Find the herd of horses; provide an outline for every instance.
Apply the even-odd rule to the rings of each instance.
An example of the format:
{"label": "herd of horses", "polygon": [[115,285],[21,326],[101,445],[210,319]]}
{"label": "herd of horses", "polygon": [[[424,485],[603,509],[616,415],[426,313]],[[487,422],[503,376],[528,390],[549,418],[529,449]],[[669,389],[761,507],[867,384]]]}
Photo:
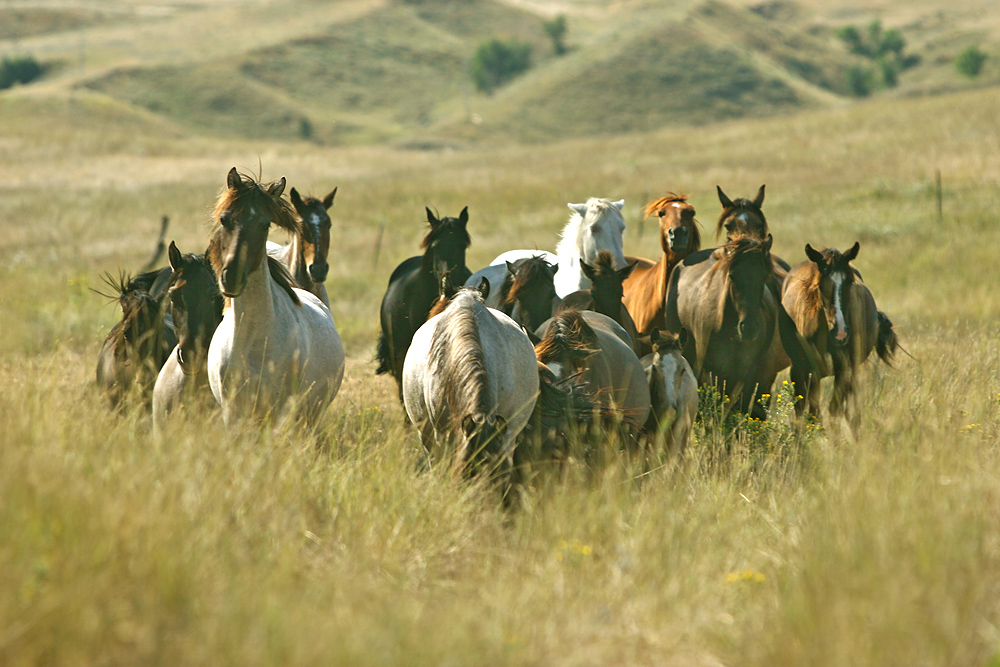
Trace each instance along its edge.
{"label": "herd of horses", "polygon": [[[753,199],[731,199],[718,187],[721,211],[716,230],[725,243],[703,250],[695,211],[685,195],[670,194],[647,204],[644,215],[658,218],[662,255],[655,260],[624,255],[622,201],[595,198],[574,205],[555,252],[511,249],[474,273],[465,263],[470,240],[468,207],[456,217],[439,217],[426,208],[428,228],[420,253],[402,262],[392,273],[380,307],[376,374],[391,374],[406,414],[429,454],[468,474],[514,475],[529,451],[557,452],[567,437],[598,424],[604,437],[613,429],[624,447],[682,452],[699,408],[699,386],[711,385],[727,398],[729,408],[764,420],[775,375],[789,366],[798,414],[819,418],[822,377],[835,378],[829,414],[844,417],[855,434],[860,424],[855,388],[857,369],[873,351],[888,364],[899,347],[890,319],[879,310],[853,263],[861,247],[856,243],[846,252],[805,246],[805,260],[793,266],[771,253],[772,238],[763,210],[764,185]],[[213,211],[212,232],[204,254],[183,254],[171,242],[166,267],[111,281],[124,314],[105,340],[97,365],[97,380],[117,405],[135,388],[152,404],[154,427],[160,429],[190,400],[215,401],[227,425],[240,418],[316,420],[340,390],[346,360],[325,287],[335,189],[322,199],[284,194],[285,178],[265,184],[232,168]],[[282,247],[266,241],[271,224],[288,231],[291,241]]]}

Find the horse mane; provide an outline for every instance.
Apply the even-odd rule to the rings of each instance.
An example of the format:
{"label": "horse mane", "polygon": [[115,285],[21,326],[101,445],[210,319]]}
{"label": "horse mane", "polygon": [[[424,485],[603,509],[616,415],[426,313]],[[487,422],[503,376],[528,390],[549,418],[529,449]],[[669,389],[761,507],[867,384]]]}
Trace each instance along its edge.
{"label": "horse mane", "polygon": [[252,206],[263,208],[272,223],[295,235],[301,233],[301,222],[293,206],[285,198],[272,196],[266,189],[274,183],[262,184],[249,175],[239,174],[241,181],[240,187],[234,189],[224,185],[212,213],[212,219],[215,227],[220,225],[219,216],[228,209],[239,215]]}
{"label": "horse mane", "polygon": [[745,210],[758,215],[763,223],[762,239],[766,237],[769,232],[768,224],[765,216],[761,208],[752,201],[745,198],[738,198],[732,201],[732,206],[723,208],[717,223],[716,232],[716,237],[722,232],[725,220],[731,215],[735,214],[740,211]]}
{"label": "horse mane", "polygon": [[551,265],[542,257],[536,256],[519,260],[514,263],[517,267],[514,274],[508,273],[500,287],[500,302],[507,306],[511,306],[528,291],[540,282],[547,281],[552,282],[552,276],[550,272]]}
{"label": "horse mane", "polygon": [[451,217],[445,217],[440,219],[437,225],[429,225],[429,230],[421,242],[419,247],[423,249],[429,248],[435,241],[444,236],[458,233],[466,249],[471,245],[471,237],[466,226],[461,223],[457,218]]}
{"label": "horse mane", "polygon": [[[798,290],[792,311],[788,313],[801,332],[808,336],[815,332],[819,315],[823,310],[822,295],[820,288],[821,274],[818,265],[814,262],[808,262],[805,266],[805,275],[797,278],[795,284]],[[842,257],[843,253],[835,248],[824,248],[821,252],[824,262],[828,264]],[[857,280],[861,281],[861,275],[853,265],[849,263],[849,267]]]}
{"label": "horse mane", "polygon": [[711,255],[716,261],[708,270],[708,275],[714,278],[716,273],[721,273],[721,278],[724,282],[724,289],[720,290],[718,309],[718,323],[722,322],[724,318],[725,305],[728,297],[730,278],[729,272],[732,265],[740,258],[751,253],[762,253],[765,263],[769,268],[771,264],[770,251],[763,248],[764,242],[751,237],[740,237],[729,241],[724,245],[717,248]]}
{"label": "horse mane", "polygon": [[559,313],[551,320],[541,341],[535,345],[536,358],[543,363],[557,359],[565,354],[577,361],[581,361],[595,352],[601,347],[596,334],[578,310],[567,310]]}
{"label": "horse mane", "polygon": [[669,192],[664,196],[650,202],[644,207],[643,212],[644,218],[648,218],[652,216],[660,210],[673,203],[688,203],[689,194],[678,194],[673,192]]}
{"label": "horse mane", "polygon": [[490,410],[487,392],[487,374],[477,320],[473,304],[481,301],[473,289],[461,289],[453,298],[444,312],[435,332],[428,355],[428,368],[440,368],[443,373],[441,380],[453,429],[461,429],[464,417],[475,415],[487,415]]}
{"label": "horse mane", "polygon": [[[568,222],[562,230],[556,250],[556,255],[561,256],[575,245],[580,228],[585,216],[574,210],[571,214]],[[624,218],[611,199],[590,197],[585,203],[589,213],[593,209],[597,211],[598,222],[604,221],[609,216],[616,218],[624,223]]]}

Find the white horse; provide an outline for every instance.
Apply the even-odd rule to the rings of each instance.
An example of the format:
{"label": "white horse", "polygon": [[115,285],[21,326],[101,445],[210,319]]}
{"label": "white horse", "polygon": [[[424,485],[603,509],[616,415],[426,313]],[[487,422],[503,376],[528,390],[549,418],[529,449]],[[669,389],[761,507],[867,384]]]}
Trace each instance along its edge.
{"label": "white horse", "polygon": [[281,197],[285,184],[284,177],[266,187],[232,169],[214,212],[215,229],[207,252],[223,294],[232,301],[212,339],[208,356],[209,383],[227,424],[243,414],[285,416],[292,398],[307,420],[317,417],[338,392],[343,377],[345,353],[329,309],[313,294],[295,287],[285,267],[264,252],[269,225],[273,223],[296,235],[299,225],[289,205]]}
{"label": "white horse", "polygon": [[491,265],[502,265],[525,257],[542,256],[548,261],[559,266],[554,280],[557,294],[560,298],[578,290],[589,289],[591,282],[583,273],[581,262],[596,265],[598,254],[602,249],[611,252],[616,270],[626,266],[623,250],[624,219],[621,213],[625,199],[614,201],[607,199],[591,198],[584,204],[567,204],[572,211],[569,221],[563,230],[555,255],[546,251],[530,250],[514,250],[503,253],[492,261]]}
{"label": "white horse", "polygon": [[431,454],[448,447],[443,455],[451,457],[453,469],[469,472],[494,466],[507,475],[510,471],[515,440],[530,418],[539,390],[538,370],[532,345],[523,329],[505,314],[482,305],[482,293],[474,289],[464,288],[459,290],[444,310],[426,321],[414,335],[403,364],[403,400],[407,414],[420,433],[422,442]]}
{"label": "white horse", "polygon": [[698,384],[691,367],[682,354],[683,346],[679,335],[668,333],[661,333],[654,327],[650,335],[653,352],[641,358],[641,362],[649,383],[652,410],[647,425],[647,430],[652,438],[662,436],[666,451],[673,456],[683,454],[698,410]]}

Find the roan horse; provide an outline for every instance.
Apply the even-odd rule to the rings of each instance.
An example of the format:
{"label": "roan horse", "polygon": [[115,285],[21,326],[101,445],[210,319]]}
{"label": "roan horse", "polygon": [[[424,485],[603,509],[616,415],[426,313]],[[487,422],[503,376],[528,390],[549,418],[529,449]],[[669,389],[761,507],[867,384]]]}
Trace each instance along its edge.
{"label": "roan horse", "polygon": [[734,240],[719,248],[700,251],[680,262],[672,272],[667,294],[665,313],[668,330],[677,333],[685,330],[689,333],[684,353],[701,385],[712,379],[721,392],[730,398],[734,407],[757,418],[766,418],[766,411],[755,398],[761,394],[769,394],[776,374],[773,361],[769,358],[775,333],[777,301],[766,284],[772,274],[771,239],[770,235],[763,243],[749,237]]}
{"label": "roan horse", "polygon": [[[559,267],[554,279],[557,294],[561,298],[575,291],[590,288],[590,282],[582,272],[581,262],[596,264],[598,252],[603,249],[611,252],[617,268],[623,268],[626,264],[623,252],[623,236],[625,224],[621,211],[624,206],[624,200],[612,201],[608,199],[589,198],[585,204],[567,204],[572,211],[569,222],[563,229],[554,259],[551,253],[544,253],[545,258],[556,263]],[[503,253],[492,261],[491,266],[539,254],[539,251],[525,250],[513,250]]]}
{"label": "roan horse", "polygon": [[294,187],[290,190],[290,199],[301,221],[300,232],[294,235],[288,243],[282,246],[268,241],[267,250],[269,255],[278,259],[287,267],[297,285],[315,295],[329,308],[329,298],[324,284],[329,269],[328,256],[330,244],[330,234],[331,222],[328,212],[333,204],[337,187],[321,200],[311,196],[301,197]]}
{"label": "roan horse", "polygon": [[861,423],[855,397],[855,378],[858,368],[874,349],[881,360],[888,364],[899,346],[889,318],[877,308],[872,295],[851,263],[857,256],[860,246],[857,242],[846,253],[830,248],[818,252],[807,244],[804,249],[809,260],[794,267],[784,281],[782,303],[795,324],[795,334],[804,352],[801,358],[792,358],[791,375],[797,396],[805,397],[796,401],[796,413],[800,418],[808,402],[808,413],[818,418],[822,377],[834,376],[834,386],[829,408],[831,415],[844,415],[856,437]]}
{"label": "roan horse", "polygon": [[265,186],[246,176],[242,176],[233,167],[213,212],[214,228],[207,253],[223,294],[232,301],[211,341],[208,356],[208,373],[212,392],[221,406],[227,425],[243,414],[286,416],[294,406],[307,421],[316,418],[335,396],[343,380],[345,353],[329,309],[315,295],[296,287],[284,266],[265,252],[268,229],[273,223],[297,235],[299,223],[286,201],[281,198],[285,183],[284,178]]}
{"label": "roan horse", "polygon": [[205,256],[190,254],[182,255],[175,244],[171,242],[168,253],[171,276],[166,293],[178,342],[161,369],[154,386],[152,403],[154,427],[158,429],[163,427],[169,414],[181,407],[185,399],[200,394],[210,398],[207,370],[207,354],[214,334],[223,317],[224,298],[219,290],[215,275]]}
{"label": "roan horse", "polygon": [[506,315],[482,304],[482,293],[471,287],[459,290],[442,312],[428,320],[414,334],[404,362],[402,379],[404,407],[410,420],[419,430],[422,443],[430,454],[448,459],[456,472],[497,474],[509,481],[515,439],[524,427],[532,413],[539,387],[539,379],[533,347],[522,328]]}
{"label": "roan horse", "polygon": [[584,273],[591,282],[591,287],[586,290],[579,290],[566,296],[560,304],[560,309],[590,310],[609,317],[619,324],[628,335],[634,350],[639,354],[639,340],[636,326],[622,299],[623,291],[623,284],[635,267],[635,262],[619,270],[613,269],[613,259],[609,251],[601,251],[594,267],[585,262],[580,263]]}
{"label": "roan horse", "polygon": [[669,194],[646,205],[644,212],[647,218],[655,214],[658,218],[662,256],[655,263],[647,259],[626,257],[626,261],[636,260],[636,267],[623,283],[624,302],[635,323],[636,329],[641,336],[649,335],[653,328],[663,329],[665,325],[664,310],[665,297],[670,274],[676,264],[701,247],[701,240],[693,206],[687,202],[688,195]]}
{"label": "roan horse", "polygon": [[662,437],[664,447],[669,455],[682,455],[698,410],[698,383],[691,367],[682,354],[683,344],[680,335],[654,329],[649,333],[653,351],[640,360],[646,373],[650,391],[651,411],[646,426],[647,435],[655,441]]}
{"label": "roan horse", "polygon": [[520,259],[500,265],[490,265],[473,274],[464,285],[468,287],[477,287],[484,278],[490,284],[488,296],[485,300],[485,304],[506,314],[531,332],[553,315],[560,301],[556,294],[553,279],[557,268],[541,256],[535,256]]}
{"label": "roan horse", "polygon": [[378,362],[376,374],[390,373],[396,381],[400,399],[402,401],[402,372],[407,350],[414,334],[427,319],[432,304],[438,297],[445,279],[452,285],[463,285],[471,273],[465,263],[466,250],[471,242],[467,227],[469,217],[467,206],[457,218],[449,217],[438,219],[430,209],[425,209],[430,229],[421,244],[425,254],[406,259],[392,272],[380,309],[380,333],[377,341],[376,358]]}

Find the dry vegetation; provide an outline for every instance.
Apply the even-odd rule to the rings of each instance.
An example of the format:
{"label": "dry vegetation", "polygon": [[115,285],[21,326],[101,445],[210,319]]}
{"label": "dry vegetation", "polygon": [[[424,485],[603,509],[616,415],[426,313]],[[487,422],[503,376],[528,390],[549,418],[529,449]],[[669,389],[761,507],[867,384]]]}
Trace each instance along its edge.
{"label": "dry vegetation", "polygon": [[[312,144],[199,137],[177,123],[98,93],[19,90],[0,96],[0,577],[0,664],[385,665],[389,664],[1000,665],[1000,306],[995,248],[1000,247],[1000,101],[992,89],[930,98],[883,99],[776,119],[746,120],[533,146],[503,145],[417,151],[383,146],[332,148]],[[403,427],[392,381],[372,375],[378,302],[392,266],[418,250],[425,204],[451,216],[469,205],[472,267],[513,246],[553,247],[570,202],[597,195],[627,199],[627,251],[651,257],[658,247],[649,222],[640,236],[637,207],[664,190],[690,191],[704,228],[715,226],[717,183],[733,196],[751,195],[763,181],[776,252],[792,262],[803,260],[803,246],[862,244],[857,264],[907,350],[894,369],[872,366],[865,376],[863,435],[852,441],[838,428],[795,430],[784,400],[768,424],[746,423],[727,433],[707,414],[687,459],[649,471],[613,455],[605,469],[573,464],[560,476],[537,479],[520,511],[504,514],[489,490],[422,469],[416,436]],[[139,267],[151,249],[162,213],[172,217],[171,236],[185,252],[204,248],[207,213],[230,167],[258,171],[267,179],[285,175],[300,191],[319,193],[338,185],[329,294],[349,358],[344,386],[316,435],[247,427],[226,433],[216,413],[193,414],[161,439],[153,438],[143,406],[113,414],[93,391],[93,372],[101,340],[115,320],[117,310],[92,293],[104,271]],[[934,169],[941,169],[945,204],[939,221],[934,193]]]}

